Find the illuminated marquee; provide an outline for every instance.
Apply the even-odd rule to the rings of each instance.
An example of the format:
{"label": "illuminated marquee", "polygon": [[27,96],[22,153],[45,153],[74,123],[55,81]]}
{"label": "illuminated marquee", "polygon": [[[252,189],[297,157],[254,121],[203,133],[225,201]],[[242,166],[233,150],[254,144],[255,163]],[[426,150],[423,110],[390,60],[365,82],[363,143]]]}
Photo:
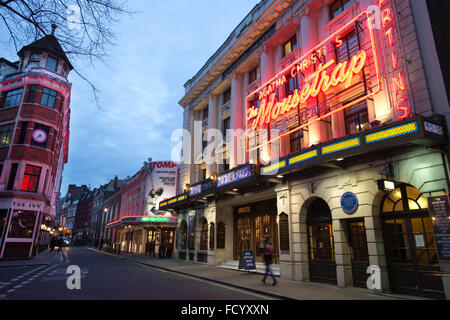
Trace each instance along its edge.
{"label": "illuminated marquee", "polygon": [[[290,65],[269,81],[248,95],[246,99],[246,111],[247,147],[249,151],[254,150],[285,135],[298,131],[305,127],[361,102],[381,91],[381,84],[378,57],[376,51],[371,19],[366,11],[341,28],[334,34]],[[349,49],[345,56],[341,52],[344,45],[348,48],[347,38],[351,33],[357,40],[357,46]]]}

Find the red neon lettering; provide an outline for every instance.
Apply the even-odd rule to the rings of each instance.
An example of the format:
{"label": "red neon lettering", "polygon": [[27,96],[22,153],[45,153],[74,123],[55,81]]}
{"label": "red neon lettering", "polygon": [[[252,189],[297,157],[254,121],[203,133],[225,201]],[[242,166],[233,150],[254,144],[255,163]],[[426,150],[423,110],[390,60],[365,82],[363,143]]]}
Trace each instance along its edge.
{"label": "red neon lettering", "polygon": [[392,91],[397,95],[399,91],[398,89],[402,90],[400,91],[405,91],[406,89],[405,83],[404,74],[403,72],[400,72],[398,78],[395,78],[394,76],[392,83]]}
{"label": "red neon lettering", "polygon": [[386,0],[380,0],[379,3],[379,7],[382,8],[385,4]]}
{"label": "red neon lettering", "polygon": [[336,47],[340,47],[343,43],[342,39],[341,41],[341,36],[337,36],[335,39],[335,45]]}
{"label": "red neon lettering", "polygon": [[393,28],[391,27],[386,31],[385,35],[388,37],[389,43],[392,46],[394,46],[393,32]]}
{"label": "red neon lettering", "polygon": [[395,51],[394,53],[393,51],[391,56],[392,60],[392,66],[394,70],[398,69],[398,61],[396,55]]}
{"label": "red neon lettering", "polygon": [[392,10],[389,8],[387,8],[382,11],[381,16],[383,26],[386,30],[388,23],[388,22],[392,22],[393,20]]}
{"label": "red neon lettering", "polygon": [[320,64],[316,72],[312,74],[308,77],[300,93],[298,89],[292,94],[280,102],[275,103],[275,94],[271,94],[269,101],[266,98],[262,100],[257,114],[255,109],[249,109],[247,113],[247,121],[256,117],[251,124],[252,129],[255,129],[289,111],[296,108],[300,103],[303,104],[311,97],[316,97],[321,91],[326,92],[330,87],[334,87],[341,83],[347,88],[351,85],[354,75],[360,73],[366,62],[367,56],[366,51],[362,50],[352,57],[348,65],[348,61],[337,64],[329,77],[327,70],[335,61],[331,60],[324,65]]}
{"label": "red neon lettering", "polygon": [[[399,119],[402,120],[409,117],[410,113],[410,110],[408,104],[408,99],[406,98],[404,98],[399,100],[397,106],[398,110],[403,112],[403,114],[399,115]],[[402,104],[405,102],[406,102],[406,104]]]}

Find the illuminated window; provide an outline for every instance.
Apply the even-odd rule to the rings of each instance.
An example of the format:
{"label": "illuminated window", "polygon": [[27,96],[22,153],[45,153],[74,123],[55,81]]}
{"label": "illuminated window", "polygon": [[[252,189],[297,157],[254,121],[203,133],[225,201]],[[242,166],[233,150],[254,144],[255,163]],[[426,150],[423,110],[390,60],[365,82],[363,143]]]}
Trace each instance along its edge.
{"label": "illuminated window", "polygon": [[19,88],[19,89],[12,90],[7,92],[3,106],[4,107],[8,107],[17,106],[21,103],[20,102],[22,96],[23,88]]}
{"label": "illuminated window", "polygon": [[23,191],[32,192],[37,192],[38,185],[41,172],[41,168],[39,167],[34,166],[30,165],[26,165],[26,167],[24,175],[22,182],[21,190]]}
{"label": "illuminated window", "polygon": [[51,71],[56,72],[57,70],[58,64],[58,60],[53,58],[49,56],[48,55],[46,65],[46,69],[47,69]]}
{"label": "illuminated window", "polygon": [[359,42],[357,34],[354,29],[352,31],[348,33],[344,36],[339,39],[341,41],[339,46],[336,45],[335,50],[336,56],[336,60],[337,62],[341,62],[345,61],[349,59],[354,55],[358,53],[360,49],[359,44]]}
{"label": "illuminated window", "polygon": [[303,149],[304,145],[304,137],[303,130],[300,130],[290,134],[290,141],[291,153],[294,153],[299,151]]}
{"label": "illuminated window", "polygon": [[332,19],[336,17],[345,10],[351,5],[351,1],[349,0],[335,0],[330,6],[330,18]]}
{"label": "illuminated window", "polygon": [[257,80],[260,76],[260,68],[258,65],[257,67],[250,71],[249,74],[249,84],[250,84]]}
{"label": "illuminated window", "polygon": [[370,127],[367,108],[367,102],[363,102],[363,103],[355,105],[349,108],[345,109],[344,114],[345,114],[345,118],[346,130],[348,135],[355,134],[362,131],[369,129]]}
{"label": "illuminated window", "polygon": [[293,37],[289,39],[285,44],[284,42],[283,49],[283,58],[290,54],[291,52],[297,48],[297,39],[295,34]]}
{"label": "illuminated window", "polygon": [[14,124],[10,124],[6,125],[0,126],[0,147],[4,146],[8,146],[11,142],[12,134],[14,126]]}
{"label": "illuminated window", "polygon": [[40,103],[41,105],[46,106],[53,109],[55,106],[56,99],[57,93],[56,91],[44,87],[42,91],[42,93]]}

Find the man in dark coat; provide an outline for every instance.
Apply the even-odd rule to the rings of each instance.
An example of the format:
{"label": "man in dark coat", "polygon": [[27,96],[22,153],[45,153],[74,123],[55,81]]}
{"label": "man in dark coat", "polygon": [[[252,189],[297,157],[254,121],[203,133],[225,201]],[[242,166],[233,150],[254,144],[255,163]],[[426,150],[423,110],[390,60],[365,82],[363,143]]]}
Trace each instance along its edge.
{"label": "man in dark coat", "polygon": [[271,276],[273,281],[273,285],[276,285],[277,281],[271,269],[270,268],[270,264],[271,266],[272,262],[274,251],[272,244],[269,237],[266,237],[264,243],[264,251],[263,251],[265,266],[266,264],[266,269],[264,277],[262,280],[263,283],[265,283],[268,274],[269,275]]}
{"label": "man in dark coat", "polygon": [[50,242],[50,247],[51,251],[53,251],[56,245],[56,238],[53,236],[52,235]]}

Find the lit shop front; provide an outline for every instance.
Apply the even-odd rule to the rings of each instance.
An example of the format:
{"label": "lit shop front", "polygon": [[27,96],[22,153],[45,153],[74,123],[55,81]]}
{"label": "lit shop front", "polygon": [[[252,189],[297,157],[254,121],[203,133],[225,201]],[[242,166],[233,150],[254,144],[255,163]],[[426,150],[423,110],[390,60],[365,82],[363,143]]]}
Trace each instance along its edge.
{"label": "lit shop front", "polygon": [[175,252],[176,228],[177,217],[168,212],[161,212],[161,215],[143,216],[125,217],[107,224],[107,229],[117,229],[117,237],[114,246],[119,253],[127,253],[142,254],[164,258],[172,258]]}
{"label": "lit shop front", "polygon": [[41,230],[41,222],[48,213],[49,209],[43,200],[36,200],[15,197],[13,198],[0,199],[0,231],[1,257],[6,260],[9,259],[27,259],[35,255],[39,246],[45,246],[48,239],[42,239],[41,234],[48,230]]}

